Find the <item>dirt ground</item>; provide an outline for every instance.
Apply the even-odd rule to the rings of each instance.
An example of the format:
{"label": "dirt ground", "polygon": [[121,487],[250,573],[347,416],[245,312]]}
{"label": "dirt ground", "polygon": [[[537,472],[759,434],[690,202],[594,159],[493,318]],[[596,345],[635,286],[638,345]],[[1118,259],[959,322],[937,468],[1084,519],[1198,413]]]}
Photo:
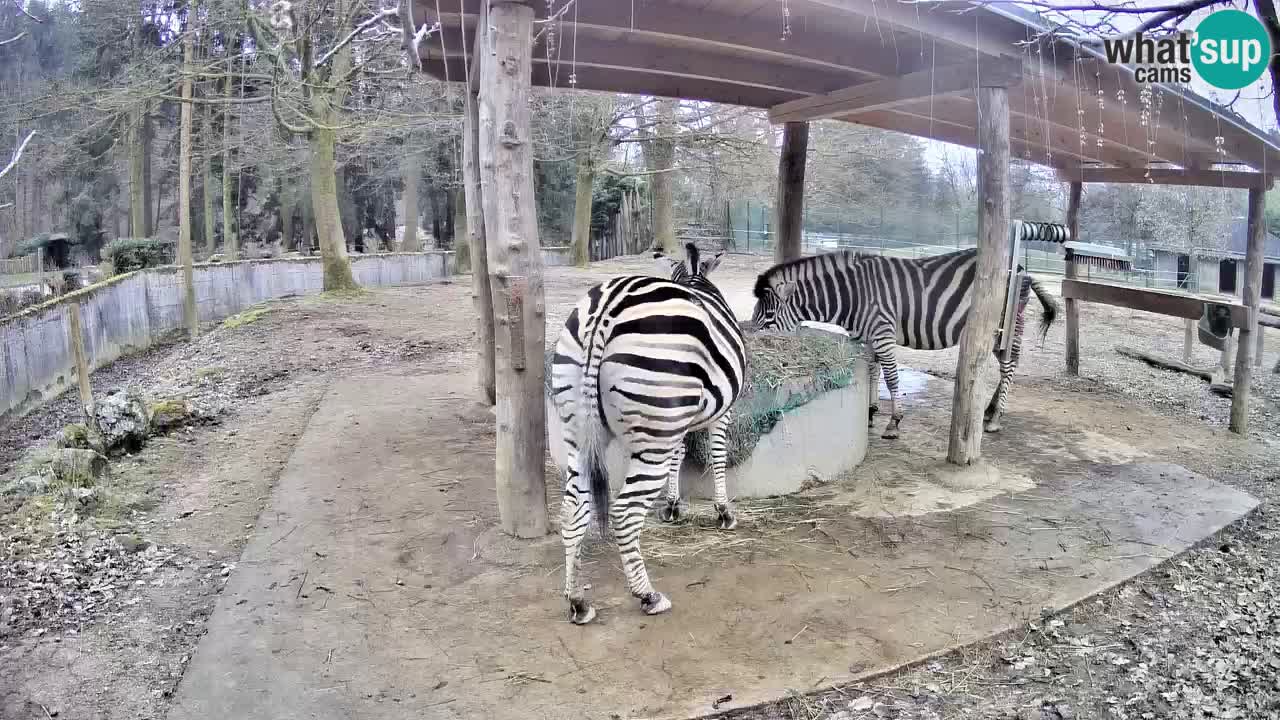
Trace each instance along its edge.
{"label": "dirt ground", "polygon": [[[94,374],[98,393],[129,383],[148,388],[194,378],[228,405],[219,422],[160,439],[119,465],[116,481],[134,484],[148,501],[107,525],[65,518],[43,523],[71,529],[57,534],[11,517],[0,523],[0,572],[28,561],[49,564],[62,556],[48,549],[76,534],[74,550],[105,558],[112,574],[92,566],[76,582],[114,585],[92,608],[22,619],[0,638],[0,716],[6,718],[162,718],[221,590],[228,582],[248,538],[275,528],[264,514],[275,482],[329,385],[351,374],[431,374],[470,371],[473,336],[468,281],[456,283],[378,291],[354,298],[309,297],[272,302],[261,319],[235,327],[213,327],[197,341],[162,347]],[[1028,342],[1010,405],[1010,425],[1040,421],[1049,432],[1091,435],[1090,448],[1169,461],[1249,492],[1263,503],[1254,513],[1177,560],[1063,614],[866,685],[813,694],[814,688],[795,688],[795,697],[735,715],[743,718],[966,717],[1276,717],[1280,710],[1277,585],[1280,526],[1275,507],[1280,469],[1280,381],[1268,372],[1258,373],[1247,441],[1224,431],[1230,402],[1211,396],[1200,381],[1162,372],[1116,356],[1112,347],[1122,344],[1179,356],[1183,328],[1178,320],[1100,306],[1084,306],[1082,313],[1082,378],[1062,374],[1062,329],[1057,326],[1043,345]],[[649,271],[648,261],[603,262],[589,272],[549,268],[546,284],[549,338],[585,287],[619,271]],[[0,464],[8,465],[22,446],[57,431],[74,402],[62,399],[2,430]],[[716,274],[744,316],[749,310],[748,288],[764,261],[734,256]],[[934,353],[901,352],[903,364],[948,378],[954,368],[954,351]],[[948,410],[930,405],[910,407],[902,431],[930,426]],[[1264,368],[1274,366],[1280,341],[1272,341]],[[990,437],[991,452],[1019,452]],[[1206,349],[1197,360],[1213,362]]]}

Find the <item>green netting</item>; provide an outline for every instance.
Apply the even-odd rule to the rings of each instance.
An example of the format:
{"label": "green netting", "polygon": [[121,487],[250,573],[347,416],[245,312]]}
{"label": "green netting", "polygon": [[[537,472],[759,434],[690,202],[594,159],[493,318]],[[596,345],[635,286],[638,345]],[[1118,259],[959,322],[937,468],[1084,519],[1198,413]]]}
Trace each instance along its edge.
{"label": "green netting", "polygon": [[[787,412],[806,404],[822,394],[848,385],[853,380],[857,359],[863,352],[863,345],[828,333],[806,333],[800,334],[746,333],[745,338],[749,364],[743,393],[733,407],[731,423],[728,432],[728,465],[732,467],[746,460],[754,449],[760,437],[770,432]],[[687,457],[704,466],[709,465],[710,455],[709,433],[703,430],[689,434],[686,438]],[[550,397],[552,349],[546,352],[546,389]]]}

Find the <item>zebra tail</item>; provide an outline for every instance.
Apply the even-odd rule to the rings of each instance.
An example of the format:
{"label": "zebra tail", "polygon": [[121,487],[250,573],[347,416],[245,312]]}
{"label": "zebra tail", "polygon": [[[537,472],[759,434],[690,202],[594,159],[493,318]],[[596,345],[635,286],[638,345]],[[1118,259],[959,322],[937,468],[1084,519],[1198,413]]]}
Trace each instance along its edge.
{"label": "zebra tail", "polygon": [[1057,317],[1060,307],[1056,299],[1046,291],[1039,281],[1028,275],[1030,287],[1041,303],[1043,308],[1040,330],[1042,342],[1046,336],[1051,326]]}
{"label": "zebra tail", "polygon": [[[587,475],[591,497],[591,511],[602,538],[608,539],[610,494],[608,473],[605,455],[610,436],[605,424],[599,399],[599,359],[604,350],[601,346],[589,350],[587,365],[584,369],[582,390],[579,395],[578,449],[580,470]],[[595,343],[595,331],[590,334],[589,343]]]}

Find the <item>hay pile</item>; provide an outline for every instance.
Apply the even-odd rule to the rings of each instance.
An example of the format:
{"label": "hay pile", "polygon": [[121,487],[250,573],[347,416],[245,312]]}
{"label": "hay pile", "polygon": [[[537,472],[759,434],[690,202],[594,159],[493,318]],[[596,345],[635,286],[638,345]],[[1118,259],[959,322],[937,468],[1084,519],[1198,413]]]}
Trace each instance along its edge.
{"label": "hay pile", "polygon": [[[857,358],[863,353],[863,344],[825,333],[745,333],[748,368],[743,392],[732,409],[732,419],[728,433],[728,466],[732,467],[743,462],[749,457],[760,437],[770,432],[786,413],[809,402],[822,394],[847,385],[852,381]],[[687,456],[704,467],[709,465],[710,457],[709,433],[704,429],[686,436]],[[550,397],[552,348],[546,352],[546,392]]]}

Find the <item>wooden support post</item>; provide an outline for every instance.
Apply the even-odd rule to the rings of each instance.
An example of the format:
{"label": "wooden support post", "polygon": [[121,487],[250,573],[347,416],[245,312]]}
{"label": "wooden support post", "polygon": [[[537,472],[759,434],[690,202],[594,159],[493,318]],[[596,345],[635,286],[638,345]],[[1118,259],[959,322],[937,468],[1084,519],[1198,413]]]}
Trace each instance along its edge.
{"label": "wooden support post", "polygon": [[778,234],[774,260],[781,262],[798,259],[802,254],[804,187],[809,131],[809,124],[805,122],[788,122],[784,125],[782,146],[779,162],[776,206],[775,213]]}
{"label": "wooden support post", "polygon": [[523,3],[495,0],[489,2],[487,55],[482,62],[479,93],[479,153],[490,281],[495,317],[495,370],[497,401],[496,480],[499,512],[503,531],[520,538],[539,538],[548,532],[545,473],[546,443],[544,368],[545,310],[534,189],[530,107],[531,91],[533,7]]}
{"label": "wooden support post", "polygon": [[970,293],[971,304],[960,341],[950,431],[948,462],[967,466],[978,460],[981,451],[983,398],[978,397],[981,389],[978,381],[982,362],[991,352],[993,338],[1003,304],[1002,271],[1007,265],[1008,241],[1008,171],[1010,155],[1009,133],[1010,129],[1008,91],[1006,87],[981,87],[978,91],[978,162],[977,195],[979,202],[976,272]]}
{"label": "wooden support post", "polygon": [[1252,368],[1251,356],[1254,332],[1260,332],[1257,317],[1261,300],[1261,286],[1264,261],[1263,253],[1266,234],[1265,205],[1265,190],[1259,186],[1249,190],[1248,213],[1248,242],[1246,256],[1245,277],[1242,294],[1243,303],[1249,310],[1249,317],[1238,329],[1239,345],[1235,360],[1235,374],[1229,427],[1232,432],[1242,435],[1248,434],[1248,406]]}
{"label": "wooden support post", "polygon": [[1256,345],[1253,362],[1254,367],[1261,367],[1263,363],[1265,331],[1263,325],[1258,324],[1256,331]]}
{"label": "wooden support post", "polygon": [[[1079,376],[1079,306],[1077,300],[1067,299],[1065,303],[1065,337],[1066,367],[1069,375]],[[1066,220],[1072,241],[1079,241],[1079,216],[1083,186],[1081,182],[1075,181],[1069,184],[1069,197]],[[1076,267],[1071,251],[1066,251],[1065,277],[1074,280],[1077,276]]]}
{"label": "wooden support post", "polygon": [[1192,358],[1197,335],[1197,322],[1189,318],[1184,320],[1184,339],[1183,360],[1185,364],[1190,364]]}
{"label": "wooden support post", "polygon": [[[495,405],[494,316],[486,246],[485,220],[478,145],[479,139],[478,103],[477,92],[480,69],[485,53],[471,52],[472,62],[470,70],[472,80],[466,89],[464,115],[463,159],[464,199],[471,271],[473,309],[478,320],[477,331],[477,379],[481,401],[491,406]],[[485,22],[477,23],[473,48],[481,47]],[[419,218],[415,217],[405,221],[417,223]]]}
{"label": "wooden support post", "polygon": [[68,340],[72,349],[76,368],[81,408],[87,424],[91,424],[93,416],[93,398],[90,379],[90,372],[83,338],[81,311],[78,303],[71,303],[67,306],[68,314]]}

